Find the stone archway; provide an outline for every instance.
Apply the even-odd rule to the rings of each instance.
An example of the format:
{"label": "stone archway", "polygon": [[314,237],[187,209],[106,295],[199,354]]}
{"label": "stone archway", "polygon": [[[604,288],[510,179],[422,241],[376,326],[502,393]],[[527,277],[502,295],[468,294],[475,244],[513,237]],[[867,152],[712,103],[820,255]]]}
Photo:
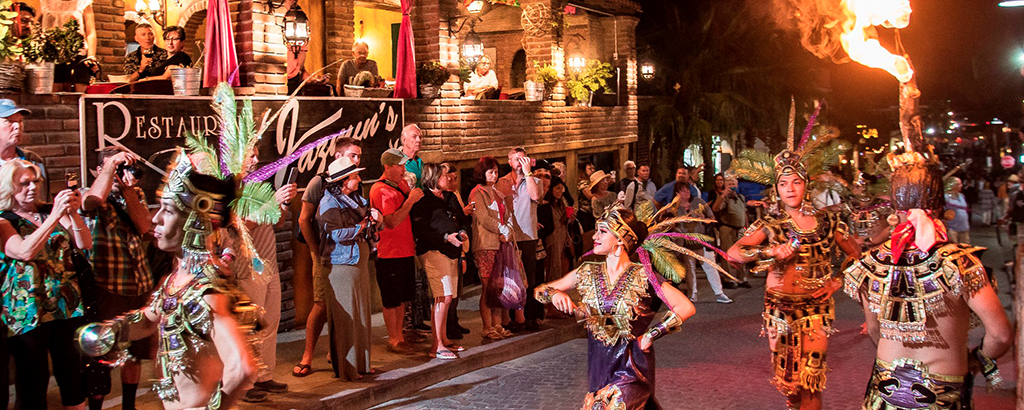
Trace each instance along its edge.
{"label": "stone archway", "polygon": [[195,41],[204,41],[205,37],[205,33],[207,10],[207,1],[203,0],[195,0],[187,7],[182,12],[178,20],[177,25],[185,30],[187,40],[183,50],[196,61],[199,58],[200,50]]}

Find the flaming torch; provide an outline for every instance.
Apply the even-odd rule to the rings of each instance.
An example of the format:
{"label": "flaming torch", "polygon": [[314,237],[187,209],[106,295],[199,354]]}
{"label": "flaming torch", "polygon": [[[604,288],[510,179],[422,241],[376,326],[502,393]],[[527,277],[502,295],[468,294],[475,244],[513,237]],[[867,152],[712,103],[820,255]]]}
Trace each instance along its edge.
{"label": "flaming torch", "polygon": [[918,100],[921,91],[917,88],[912,64],[908,56],[903,56],[891,53],[879,44],[876,26],[897,29],[905,28],[909,24],[911,11],[909,0],[845,0],[842,5],[846,19],[842,24],[842,32],[839,36],[842,46],[852,60],[866,66],[885,70],[900,81],[900,125],[906,151],[910,152],[917,148],[923,147],[922,122],[917,114]]}

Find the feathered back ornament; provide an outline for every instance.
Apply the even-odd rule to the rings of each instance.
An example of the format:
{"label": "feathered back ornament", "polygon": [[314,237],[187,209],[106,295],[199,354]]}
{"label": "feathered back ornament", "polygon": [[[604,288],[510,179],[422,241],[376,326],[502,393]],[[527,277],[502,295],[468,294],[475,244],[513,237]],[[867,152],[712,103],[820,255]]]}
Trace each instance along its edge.
{"label": "feathered back ornament", "polygon": [[[692,257],[711,266],[733,280],[739,281],[713,261],[687,247],[706,247],[723,256],[727,260],[731,259],[723,252],[709,243],[714,240],[706,235],[669,232],[677,224],[690,222],[711,223],[715,220],[686,216],[670,218],[660,222],[656,222],[672,204],[656,212],[650,200],[637,205],[636,213],[620,206],[609,208],[597,223],[610,231],[628,247],[636,252],[652,286],[659,297],[666,300],[660,286],[661,276],[677,284],[685,278],[686,270],[679,257],[680,255]],[[593,254],[592,250],[585,256]]]}
{"label": "feathered back ornament", "polygon": [[268,224],[276,223],[281,215],[273,185],[263,181],[316,146],[347,132],[325,136],[266,166],[251,172],[256,162],[256,146],[267,126],[267,114],[263,116],[264,123],[257,133],[251,100],[245,100],[239,113],[233,89],[226,83],[220,83],[216,89],[211,104],[221,123],[221,133],[216,150],[205,137],[186,133],[186,147],[172,164],[160,193],[161,197],[173,199],[178,208],[190,214],[186,222],[186,242],[184,246],[186,260],[198,269],[207,263],[210,252],[207,243],[216,228],[232,225],[237,229],[242,243],[241,256],[252,258],[255,270],[262,273],[263,262],[256,253],[245,223]]}

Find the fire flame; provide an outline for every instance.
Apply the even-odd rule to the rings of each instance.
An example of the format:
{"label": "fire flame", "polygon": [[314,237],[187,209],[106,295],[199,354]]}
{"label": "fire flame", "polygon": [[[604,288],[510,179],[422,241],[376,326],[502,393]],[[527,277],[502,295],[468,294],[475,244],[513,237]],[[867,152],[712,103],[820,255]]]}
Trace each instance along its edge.
{"label": "fire flame", "polygon": [[904,28],[909,24],[910,16],[912,11],[909,0],[847,0],[843,2],[848,18],[842,24],[843,31],[839,36],[842,45],[852,60],[869,67],[884,69],[898,79],[902,84],[911,80],[913,76],[913,71],[907,58],[891,53],[881,45],[877,38],[876,26],[899,29]]}

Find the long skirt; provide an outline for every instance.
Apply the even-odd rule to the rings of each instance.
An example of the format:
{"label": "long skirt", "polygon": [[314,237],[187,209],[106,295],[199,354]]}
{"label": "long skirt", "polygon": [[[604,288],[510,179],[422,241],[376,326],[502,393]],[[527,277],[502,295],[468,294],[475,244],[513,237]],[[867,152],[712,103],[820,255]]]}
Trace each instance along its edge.
{"label": "long skirt", "polygon": [[643,410],[662,409],[654,397],[655,366],[653,349],[649,352],[643,352],[637,340],[621,340],[613,346],[609,346],[589,335],[588,339],[588,368],[589,392],[584,401],[583,410],[612,409]]}
{"label": "long skirt", "polygon": [[327,306],[332,364],[336,377],[349,380],[356,380],[360,373],[369,373],[371,369],[370,359],[371,319],[372,310],[370,293],[371,289],[367,262],[369,251],[364,242],[359,242],[361,256],[357,265],[333,265],[329,276],[330,286]]}

